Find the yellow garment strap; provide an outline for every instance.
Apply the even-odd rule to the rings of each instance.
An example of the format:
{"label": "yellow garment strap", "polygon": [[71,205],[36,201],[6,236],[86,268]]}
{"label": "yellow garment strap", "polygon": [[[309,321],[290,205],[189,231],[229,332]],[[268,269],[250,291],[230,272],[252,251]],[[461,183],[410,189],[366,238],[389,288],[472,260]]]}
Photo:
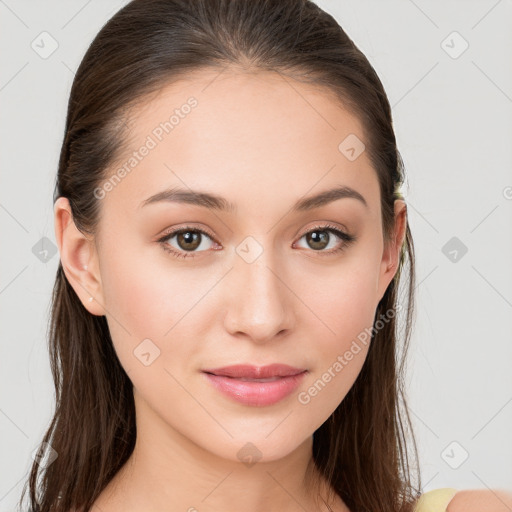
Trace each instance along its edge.
{"label": "yellow garment strap", "polygon": [[439,489],[435,489],[422,494],[417,503],[415,510],[415,512],[446,512],[446,509],[449,503],[458,490],[453,488],[441,488]]}

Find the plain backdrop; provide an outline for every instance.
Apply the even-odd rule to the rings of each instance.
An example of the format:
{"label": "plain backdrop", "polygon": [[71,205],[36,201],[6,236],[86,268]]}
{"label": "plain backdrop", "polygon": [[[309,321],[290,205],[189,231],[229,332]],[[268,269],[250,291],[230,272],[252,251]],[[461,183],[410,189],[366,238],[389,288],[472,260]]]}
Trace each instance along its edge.
{"label": "plain backdrop", "polygon": [[[420,453],[423,490],[447,486],[459,488],[512,488],[512,123],[511,30],[512,2],[504,0],[437,0],[324,0],[317,3],[334,16],[374,66],[388,92],[399,147],[406,166],[407,181],[404,189],[417,256],[417,313],[408,366],[408,398]],[[48,319],[50,298],[59,256],[51,248],[55,245],[52,197],[70,87],[76,69],[86,49],[102,25],[126,2],[109,0],[45,1],[0,0],[0,145],[1,196],[0,309],[1,346],[0,369],[0,512],[14,510],[32,459],[53,412],[54,397],[45,336]],[[45,38],[44,48],[52,55],[41,55],[41,38]],[[41,243],[49,250],[41,258]]]}

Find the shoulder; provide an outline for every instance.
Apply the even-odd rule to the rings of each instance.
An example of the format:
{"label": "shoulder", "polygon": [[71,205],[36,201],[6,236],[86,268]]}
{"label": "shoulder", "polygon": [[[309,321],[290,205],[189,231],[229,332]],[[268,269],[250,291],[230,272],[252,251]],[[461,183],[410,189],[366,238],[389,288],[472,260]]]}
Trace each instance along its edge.
{"label": "shoulder", "polygon": [[421,495],[416,504],[414,512],[446,512],[449,503],[457,492],[457,489],[451,488],[438,488],[426,492]]}
{"label": "shoulder", "polygon": [[512,509],[512,491],[498,490],[476,489],[474,490],[458,490],[450,501],[445,512],[510,512]]}

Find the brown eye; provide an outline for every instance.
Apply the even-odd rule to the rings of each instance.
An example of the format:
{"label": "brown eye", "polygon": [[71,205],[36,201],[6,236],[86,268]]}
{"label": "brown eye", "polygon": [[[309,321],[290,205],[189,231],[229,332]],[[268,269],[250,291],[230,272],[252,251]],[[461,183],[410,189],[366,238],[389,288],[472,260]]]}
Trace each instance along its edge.
{"label": "brown eye", "polygon": [[341,251],[348,247],[348,245],[356,240],[356,237],[348,234],[335,227],[330,225],[318,226],[304,234],[301,238],[306,240],[307,248],[313,249],[313,251],[328,255],[340,252]]}
{"label": "brown eye", "polygon": [[[184,258],[189,257],[194,257],[196,253],[208,250],[208,240],[213,243],[213,237],[204,231],[197,228],[186,227],[174,230],[158,240],[165,250],[175,256]],[[174,243],[170,242],[175,239]]]}
{"label": "brown eye", "polygon": [[193,250],[197,249],[200,245],[201,239],[201,235],[197,232],[188,231],[184,231],[176,234],[176,239],[177,243],[181,249],[186,250]]}
{"label": "brown eye", "polygon": [[321,230],[316,230],[310,232],[305,235],[307,242],[310,246],[312,248],[316,250],[321,250],[326,248],[329,242],[331,237],[326,230],[320,231]]}

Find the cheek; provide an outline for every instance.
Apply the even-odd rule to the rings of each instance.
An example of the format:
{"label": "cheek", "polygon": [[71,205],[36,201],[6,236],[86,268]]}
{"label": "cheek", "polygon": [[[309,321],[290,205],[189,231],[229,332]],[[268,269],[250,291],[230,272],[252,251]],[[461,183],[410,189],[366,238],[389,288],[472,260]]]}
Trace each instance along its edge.
{"label": "cheek", "polygon": [[316,363],[303,389],[303,393],[298,398],[299,403],[309,408],[311,412],[325,418],[333,412],[349,391],[359,374],[367,355],[371,338],[371,331],[377,305],[375,291],[375,272],[368,261],[367,265],[347,265],[337,271],[337,278],[333,278],[332,269],[328,275],[309,281],[315,286],[303,287],[301,292],[305,302],[315,314],[308,312],[303,326],[309,334],[308,338],[314,341],[311,347]]}
{"label": "cheek", "polygon": [[335,271],[329,269],[317,274],[313,278],[300,280],[301,285],[297,289],[297,294],[307,307],[304,318],[310,330],[314,330],[317,350],[330,355],[334,352],[344,350],[357,335],[366,328],[372,326],[377,304],[376,300],[375,271],[370,264],[362,265],[342,265]]}
{"label": "cheek", "polygon": [[159,366],[171,369],[176,361],[193,363],[194,343],[183,342],[193,334],[200,334],[203,326],[200,321],[204,311],[204,300],[221,276],[211,272],[190,272],[166,262],[166,256],[157,252],[162,249],[154,248],[150,251],[141,251],[140,256],[132,256],[125,249],[117,251],[115,256],[105,258],[102,262],[102,284],[109,328],[115,349],[126,372],[133,378],[132,370],[140,370],[141,362],[138,354],[150,352],[150,360],[155,357],[151,366]]}

